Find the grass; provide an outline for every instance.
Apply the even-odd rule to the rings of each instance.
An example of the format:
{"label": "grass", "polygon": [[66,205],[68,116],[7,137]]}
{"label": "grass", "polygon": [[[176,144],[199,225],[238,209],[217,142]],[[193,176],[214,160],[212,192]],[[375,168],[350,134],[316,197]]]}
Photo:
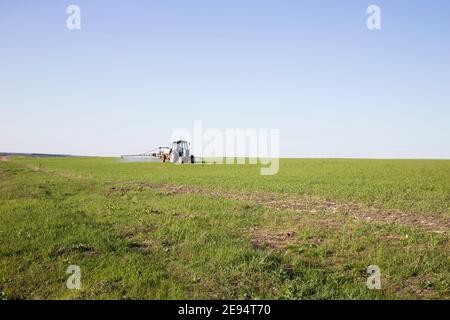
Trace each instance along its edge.
{"label": "grass", "polygon": [[397,208],[402,210],[442,214],[450,216],[450,160],[386,160],[318,159],[281,159],[279,174],[272,176],[259,176],[259,166],[251,165],[217,165],[169,166],[158,163],[124,163],[112,158],[72,158],[66,159],[46,158],[20,158],[17,162],[32,164],[36,166],[43,165],[51,170],[65,172],[109,181],[134,180],[147,180],[164,183],[189,185],[193,184],[211,188],[219,187],[233,190],[249,192],[274,192],[301,195],[312,195],[346,201],[355,201],[370,206],[390,208]]}
{"label": "grass", "polygon": [[[277,176],[259,176],[259,167],[250,165],[177,165],[153,163],[121,163],[114,159],[102,158],[15,158],[9,162],[0,161],[0,299],[208,299],[212,298],[277,299],[450,299],[449,232],[438,233],[412,226],[354,219],[342,214],[276,209],[255,202],[200,192],[188,194],[166,187],[172,185],[196,186],[208,190],[230,190],[237,193],[288,194],[297,197],[315,197],[344,202],[357,202],[369,207],[397,209],[401,212],[415,212],[420,218],[437,217],[443,221],[449,218],[450,161],[282,159]],[[368,290],[365,269],[370,265],[379,265],[382,276],[382,290]],[[67,266],[79,265],[82,273],[82,290],[67,290]]]}

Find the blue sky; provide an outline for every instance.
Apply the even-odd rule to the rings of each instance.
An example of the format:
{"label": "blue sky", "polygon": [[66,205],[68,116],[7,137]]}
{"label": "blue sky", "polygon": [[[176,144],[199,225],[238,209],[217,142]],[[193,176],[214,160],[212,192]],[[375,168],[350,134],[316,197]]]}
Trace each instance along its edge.
{"label": "blue sky", "polygon": [[[0,151],[64,153],[84,155],[116,155],[146,151],[155,146],[168,144],[172,130],[179,128],[192,129],[194,120],[202,120],[206,128],[280,128],[281,155],[292,157],[446,158],[450,157],[450,1],[359,1],[218,0],[98,1],[37,1],[1,0],[0,5]],[[371,3],[381,6],[382,30],[370,32],[366,27],[366,9]],[[66,8],[71,4],[80,5],[82,30],[70,31],[66,29]]]}

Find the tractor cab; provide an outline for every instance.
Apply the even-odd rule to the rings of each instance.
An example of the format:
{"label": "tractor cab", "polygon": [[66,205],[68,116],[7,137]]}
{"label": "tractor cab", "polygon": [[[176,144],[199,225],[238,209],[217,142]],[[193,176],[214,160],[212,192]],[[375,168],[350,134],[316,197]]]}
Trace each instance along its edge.
{"label": "tractor cab", "polygon": [[181,140],[177,141],[172,142],[172,147],[170,151],[170,162],[175,163],[194,163],[195,159],[190,150],[190,145],[187,141]]}

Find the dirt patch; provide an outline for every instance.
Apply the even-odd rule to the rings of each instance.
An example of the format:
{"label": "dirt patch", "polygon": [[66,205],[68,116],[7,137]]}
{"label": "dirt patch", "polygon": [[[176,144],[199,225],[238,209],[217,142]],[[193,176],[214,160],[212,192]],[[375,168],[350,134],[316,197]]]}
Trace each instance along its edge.
{"label": "dirt patch", "polygon": [[127,194],[130,190],[129,188],[123,187],[110,187],[107,192],[107,196],[117,195],[121,195],[122,196]]}
{"label": "dirt patch", "polygon": [[10,159],[6,156],[0,156],[0,161],[4,162],[8,162],[9,160]]}
{"label": "dirt patch", "polygon": [[357,203],[344,203],[310,197],[292,196],[282,196],[277,199],[269,201],[263,196],[257,195],[251,197],[257,202],[263,205],[277,210],[306,211],[314,213],[319,212],[344,215],[359,220],[370,222],[374,222],[386,224],[398,224],[413,227],[419,227],[426,230],[442,233],[450,231],[450,220],[443,217],[427,215],[418,213],[404,212],[393,209],[389,209],[369,208]]}
{"label": "dirt patch", "polygon": [[147,251],[155,245],[155,241],[148,238],[148,234],[154,232],[156,229],[156,227],[152,225],[136,225],[132,226],[129,226],[120,230],[119,232],[121,236],[128,240],[128,249],[133,250],[143,251]]}
{"label": "dirt patch", "polygon": [[71,253],[80,253],[87,256],[97,256],[98,254],[94,247],[91,246],[86,244],[73,244],[75,245],[68,246],[64,246],[56,248],[51,254],[53,256],[58,256],[67,255]]}
{"label": "dirt patch", "polygon": [[165,185],[148,182],[119,182],[119,184],[111,187],[106,192],[107,196],[119,195],[122,196],[127,194],[131,192],[140,192],[148,190],[155,190],[164,195],[176,194],[175,190],[179,187],[169,185]]}
{"label": "dirt patch", "polygon": [[156,227],[152,225],[148,226],[142,225],[138,225],[136,226],[130,226],[125,228],[120,231],[120,234],[124,237],[128,239],[131,239],[139,235],[150,233],[155,231]]}
{"label": "dirt patch", "polygon": [[270,229],[264,228],[254,228],[250,231],[251,233],[251,239],[250,241],[254,248],[260,249],[265,248],[278,249],[282,249],[286,247],[291,244],[294,244],[296,241],[294,237],[295,231],[291,230],[283,231],[280,230],[276,231]]}
{"label": "dirt patch", "polygon": [[123,292],[124,285],[122,281],[123,280],[104,280],[94,284],[92,288],[94,292],[99,293],[107,293],[114,292],[118,290],[122,290]]}
{"label": "dirt patch", "polygon": [[324,239],[317,236],[313,236],[303,239],[298,238],[296,230],[300,229],[302,225],[298,225],[293,228],[288,229],[284,229],[279,228],[277,229],[264,227],[260,228],[254,227],[247,231],[250,235],[250,242],[254,248],[259,249],[269,248],[272,249],[285,249],[289,246],[294,245],[303,245],[318,246],[324,244]]}
{"label": "dirt patch", "polygon": [[406,295],[417,295],[423,298],[430,298],[436,295],[436,291],[433,287],[433,278],[428,275],[422,275],[410,278],[403,281],[404,282],[395,289],[397,294],[408,296]]}
{"label": "dirt patch", "polygon": [[142,239],[140,240],[132,240],[128,246],[128,249],[132,250],[143,251],[149,251],[155,244],[156,243],[152,240],[148,239]]}

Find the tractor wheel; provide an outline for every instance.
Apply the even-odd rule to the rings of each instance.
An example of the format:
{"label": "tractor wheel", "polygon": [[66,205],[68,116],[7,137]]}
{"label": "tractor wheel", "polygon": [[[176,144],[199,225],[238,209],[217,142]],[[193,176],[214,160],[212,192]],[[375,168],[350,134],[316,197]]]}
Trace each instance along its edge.
{"label": "tractor wheel", "polygon": [[194,164],[195,163],[195,159],[194,155],[191,155],[191,163]]}

